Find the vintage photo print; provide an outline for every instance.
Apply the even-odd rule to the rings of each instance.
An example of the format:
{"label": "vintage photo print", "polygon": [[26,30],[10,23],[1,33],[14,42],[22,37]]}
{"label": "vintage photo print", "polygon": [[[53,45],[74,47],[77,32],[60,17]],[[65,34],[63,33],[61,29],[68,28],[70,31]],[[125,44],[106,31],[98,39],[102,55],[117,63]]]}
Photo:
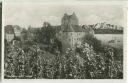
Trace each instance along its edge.
{"label": "vintage photo print", "polygon": [[124,7],[119,1],[117,4],[112,4],[92,3],[94,2],[88,4],[84,2],[74,3],[69,2],[64,3],[58,2],[49,3],[51,2],[43,3],[18,3],[5,3],[4,6],[4,17],[3,15],[4,23],[4,79],[123,79],[124,77],[124,40],[123,42],[124,29],[126,28],[124,14],[125,14]]}
{"label": "vintage photo print", "polygon": [[[1,44],[2,38],[2,2],[0,0],[0,45],[2,48]],[[0,50],[0,82],[1,80],[1,75],[2,65],[1,64],[2,60],[1,51],[1,47]]]}

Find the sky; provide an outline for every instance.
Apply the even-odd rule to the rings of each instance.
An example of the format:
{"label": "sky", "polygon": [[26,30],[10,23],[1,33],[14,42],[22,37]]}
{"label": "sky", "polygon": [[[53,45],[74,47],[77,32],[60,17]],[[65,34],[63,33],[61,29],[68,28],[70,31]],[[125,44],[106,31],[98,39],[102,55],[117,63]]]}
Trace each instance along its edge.
{"label": "sky", "polygon": [[124,20],[124,13],[122,5],[112,5],[96,4],[76,3],[5,3],[3,11],[4,25],[18,25],[25,28],[29,26],[30,25],[34,27],[39,27],[43,25],[43,22],[48,22],[52,25],[60,25],[61,23],[61,18],[63,17],[64,13],[71,14],[74,12],[75,12],[77,17],[78,17],[80,26],[81,25],[87,24],[94,24],[100,22],[105,22],[109,23],[123,26]]}

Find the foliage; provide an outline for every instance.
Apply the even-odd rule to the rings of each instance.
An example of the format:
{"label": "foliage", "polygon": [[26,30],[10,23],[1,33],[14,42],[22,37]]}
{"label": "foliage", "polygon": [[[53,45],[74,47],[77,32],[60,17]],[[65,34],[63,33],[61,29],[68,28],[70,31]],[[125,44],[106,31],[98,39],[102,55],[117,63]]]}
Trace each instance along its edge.
{"label": "foliage", "polygon": [[40,29],[42,30],[38,30],[36,33],[36,37],[35,42],[43,44],[47,46],[46,49],[46,51],[48,51],[52,53],[53,53],[57,50],[61,51],[62,47],[62,45],[60,41],[56,38],[56,34],[55,30],[50,24],[46,22],[46,24],[44,21],[44,26]]}
{"label": "foliage", "polygon": [[[37,34],[37,39],[35,39],[42,43],[49,45],[53,44],[52,43],[52,41],[55,37],[55,31],[52,26],[48,23],[44,23],[44,26],[40,29],[42,30],[38,30],[36,34]],[[46,24],[47,24],[47,25],[46,26]]]}
{"label": "foliage", "polygon": [[47,58],[46,60],[45,56],[49,56],[46,51],[40,49],[38,45],[32,45],[28,47],[28,51],[24,51],[22,47],[15,45],[11,45],[5,48],[5,50],[8,50],[8,52],[5,52],[5,78],[9,78],[10,79],[14,78],[25,79],[43,79],[41,78],[50,79],[107,79],[112,78],[117,79],[121,79],[123,78],[123,74],[122,65],[120,62],[121,61],[117,61],[113,58],[114,54],[112,48],[108,47],[105,48],[105,52],[96,54],[92,47],[85,43],[85,44],[82,45],[76,50],[81,49],[79,52],[75,52],[69,48],[64,55],[58,52],[51,58]]}
{"label": "foliage", "polygon": [[24,28],[21,33],[22,34],[22,38],[20,39],[24,40],[27,40],[28,36],[28,33],[26,29]]}
{"label": "foliage", "polygon": [[92,35],[91,34],[87,34],[86,36],[85,34],[85,38],[84,36],[83,41],[87,43],[91,46],[93,46],[94,50],[98,53],[99,52],[103,52],[104,50],[104,46],[101,45],[101,41],[97,39]]}

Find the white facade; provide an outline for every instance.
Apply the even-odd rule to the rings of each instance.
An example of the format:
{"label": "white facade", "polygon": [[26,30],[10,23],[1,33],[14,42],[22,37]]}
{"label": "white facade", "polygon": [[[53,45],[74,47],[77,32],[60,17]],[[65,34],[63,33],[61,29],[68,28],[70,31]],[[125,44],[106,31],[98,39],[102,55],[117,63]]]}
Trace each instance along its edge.
{"label": "white facade", "polygon": [[64,15],[61,21],[61,30],[56,35],[59,41],[60,40],[62,44],[62,50],[65,51],[66,51],[67,48],[73,49],[78,45],[82,43],[82,39],[85,35],[85,33],[81,26],[79,26],[79,22],[77,16],[76,17],[75,13],[74,13],[71,15],[64,14]]}
{"label": "white facade", "polygon": [[8,42],[12,41],[14,38],[14,34],[6,34],[5,36],[5,40],[6,38]]}
{"label": "white facade", "polygon": [[76,46],[77,45],[81,44],[82,43],[82,39],[85,35],[85,32],[60,32],[56,35],[57,37],[62,43],[62,47],[64,51],[68,48],[74,49]]}

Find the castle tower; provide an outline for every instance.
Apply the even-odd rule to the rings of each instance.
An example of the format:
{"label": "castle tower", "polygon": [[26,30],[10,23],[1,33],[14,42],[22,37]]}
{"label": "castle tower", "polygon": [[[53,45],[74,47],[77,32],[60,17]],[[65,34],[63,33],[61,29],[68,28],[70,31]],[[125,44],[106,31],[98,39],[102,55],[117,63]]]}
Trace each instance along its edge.
{"label": "castle tower", "polygon": [[69,15],[65,13],[61,21],[61,29],[59,33],[58,32],[57,37],[62,43],[62,49],[64,52],[68,49],[66,48],[74,49],[76,45],[76,43],[77,45],[79,41],[80,43],[82,39],[81,39],[85,34],[85,33],[82,27],[79,26],[78,18],[77,17],[75,13],[74,14],[74,11],[72,15]]}
{"label": "castle tower", "polygon": [[63,25],[61,26],[70,24],[73,25],[79,25],[78,19],[75,13],[74,14],[74,11],[72,15],[67,15],[67,13],[65,13],[61,21],[61,25]]}

